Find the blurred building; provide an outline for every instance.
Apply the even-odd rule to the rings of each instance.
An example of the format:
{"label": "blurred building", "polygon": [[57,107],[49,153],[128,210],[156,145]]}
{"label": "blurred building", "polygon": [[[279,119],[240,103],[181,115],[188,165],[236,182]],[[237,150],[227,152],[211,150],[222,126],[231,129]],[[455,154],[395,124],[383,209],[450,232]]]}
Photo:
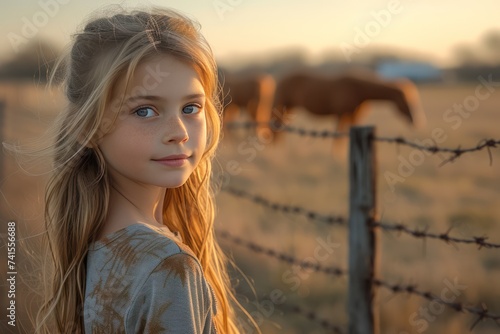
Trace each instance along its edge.
{"label": "blurred building", "polygon": [[385,61],[376,65],[375,69],[378,74],[385,78],[389,79],[406,78],[414,82],[440,82],[443,78],[443,74],[441,70],[430,63],[426,62],[404,61]]}

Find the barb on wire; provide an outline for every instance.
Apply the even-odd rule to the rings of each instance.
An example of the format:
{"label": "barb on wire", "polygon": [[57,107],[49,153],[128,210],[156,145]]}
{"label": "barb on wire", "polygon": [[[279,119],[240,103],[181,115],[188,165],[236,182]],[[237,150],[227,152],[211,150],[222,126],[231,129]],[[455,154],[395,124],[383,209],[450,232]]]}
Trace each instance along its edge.
{"label": "barb on wire", "polygon": [[452,154],[448,159],[445,160],[439,165],[442,166],[447,163],[452,162],[465,153],[476,152],[487,148],[488,152],[490,161],[490,167],[492,164],[492,159],[491,148],[496,148],[500,144],[500,140],[490,139],[484,139],[479,142],[477,146],[469,148],[463,149],[459,147],[454,149],[452,148],[443,148],[436,145],[429,146],[423,145],[418,144],[410,141],[402,137],[386,138],[388,137],[377,137],[373,139],[376,141],[400,144],[415,148],[423,151],[427,151],[432,153],[443,152]]}
{"label": "barb on wire", "polygon": [[265,125],[278,132],[284,132],[293,133],[302,136],[317,138],[335,138],[346,137],[350,135],[346,132],[346,133],[335,132],[327,130],[320,130],[308,129],[300,128],[288,125],[278,125],[273,122],[230,122],[223,125],[229,129],[236,129],[238,128],[249,129],[258,127],[260,125]]}
{"label": "barb on wire", "polygon": [[285,304],[276,306],[284,310],[288,310],[295,313],[303,316],[310,321],[318,324],[322,327],[329,332],[339,334],[343,334],[344,332],[341,327],[333,324],[326,319],[322,318],[312,311],[308,311],[304,309],[297,305]]}
{"label": "barb on wire", "polygon": [[290,255],[285,254],[269,248],[264,247],[250,241],[246,241],[237,236],[232,236],[229,232],[225,231],[218,231],[219,236],[237,245],[245,247],[251,251],[256,253],[263,254],[270,257],[274,258],[286,263],[293,264],[297,265],[303,269],[310,269],[316,272],[322,272],[329,275],[338,276],[342,276],[347,275],[347,271],[338,267],[326,267],[304,260],[300,260]]}
{"label": "barb on wire", "polygon": [[304,129],[287,125],[285,125],[278,131],[285,131],[289,133],[292,133],[297,134],[300,136],[306,137],[321,138],[335,138],[348,137],[349,135],[348,133],[342,132],[334,132],[326,130],[324,130]]}
{"label": "barb on wire", "polygon": [[221,189],[232,195],[250,200],[254,203],[279,212],[290,213],[303,216],[311,220],[319,221],[331,225],[346,225],[346,218],[339,216],[333,216],[323,215],[319,213],[313,211],[307,210],[301,207],[282,204],[276,203],[258,195],[254,195],[242,190],[235,189],[231,187],[225,187]]}
{"label": "barb on wire", "polygon": [[371,224],[373,227],[380,228],[386,231],[395,231],[407,234],[412,236],[416,238],[428,238],[441,240],[447,243],[452,243],[473,244],[477,245],[478,249],[485,248],[492,248],[496,249],[500,248],[500,244],[491,243],[486,241],[488,237],[474,237],[470,239],[451,237],[449,234],[451,230],[450,228],[446,233],[437,234],[435,233],[429,233],[424,230],[413,230],[409,228],[403,224],[391,224],[380,222],[372,222]]}
{"label": "barb on wire", "polygon": [[469,330],[472,330],[481,320],[490,319],[496,322],[496,324],[500,326],[500,315],[496,315],[489,312],[485,304],[481,303],[481,308],[476,308],[467,306],[463,303],[446,301],[434,294],[430,292],[418,290],[416,285],[404,285],[388,283],[379,279],[372,279],[373,284],[378,287],[383,287],[391,291],[396,294],[401,293],[405,293],[417,295],[432,302],[432,300],[449,307],[457,312],[462,312],[469,313],[478,317]]}

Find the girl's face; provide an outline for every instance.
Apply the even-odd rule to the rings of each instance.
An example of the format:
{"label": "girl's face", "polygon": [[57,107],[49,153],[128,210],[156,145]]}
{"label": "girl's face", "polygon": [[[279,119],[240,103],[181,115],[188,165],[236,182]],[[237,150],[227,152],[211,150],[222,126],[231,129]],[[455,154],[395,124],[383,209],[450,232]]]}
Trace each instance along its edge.
{"label": "girl's face", "polygon": [[[100,129],[105,135],[97,141],[113,180],[121,182],[129,180],[142,184],[171,188],[178,187],[184,184],[199,162],[204,152],[206,143],[205,93],[198,75],[192,66],[168,55],[162,55],[146,60],[139,64],[128,86],[123,78],[115,87],[110,105],[107,109]],[[117,113],[116,121],[109,126]]]}

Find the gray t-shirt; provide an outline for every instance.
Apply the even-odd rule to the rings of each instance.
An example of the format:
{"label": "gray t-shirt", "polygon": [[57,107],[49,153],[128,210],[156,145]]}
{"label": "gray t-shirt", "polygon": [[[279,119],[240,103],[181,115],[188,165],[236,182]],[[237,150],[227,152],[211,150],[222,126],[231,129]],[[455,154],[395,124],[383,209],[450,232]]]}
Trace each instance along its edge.
{"label": "gray t-shirt", "polygon": [[216,300],[213,292],[205,278],[200,263],[189,248],[181,242],[166,235],[164,230],[138,223],[119,230],[89,245],[87,260],[87,274],[84,307],[85,334],[104,333],[155,333],[208,334],[216,333],[213,318],[216,313]]}

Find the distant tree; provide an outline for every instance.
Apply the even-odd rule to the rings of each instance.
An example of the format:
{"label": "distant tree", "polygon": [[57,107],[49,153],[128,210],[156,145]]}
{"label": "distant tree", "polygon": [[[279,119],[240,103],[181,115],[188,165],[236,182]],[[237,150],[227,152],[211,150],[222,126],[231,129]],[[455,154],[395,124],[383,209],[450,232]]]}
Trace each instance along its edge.
{"label": "distant tree", "polygon": [[493,30],[486,33],[482,41],[482,45],[487,55],[490,62],[496,65],[500,65],[500,30]]}
{"label": "distant tree", "polygon": [[47,81],[54,64],[61,54],[61,50],[54,45],[44,40],[37,39],[33,41],[11,59],[0,65],[0,80],[11,80],[40,82],[42,83]]}
{"label": "distant tree", "polygon": [[265,66],[267,72],[279,77],[291,72],[303,70],[307,69],[309,66],[307,58],[308,58],[307,53],[304,49],[300,48],[295,48],[291,49],[286,49],[269,57],[266,65]]}
{"label": "distant tree", "polygon": [[480,52],[476,51],[478,49],[465,44],[463,44],[454,48],[454,56],[457,60],[460,66],[476,66],[482,63],[484,61],[481,59]]}
{"label": "distant tree", "polygon": [[478,44],[474,45],[468,44],[464,44],[457,46],[454,50],[454,55],[460,66],[474,67],[483,66],[491,66],[495,67],[500,66],[500,30],[492,30],[483,34],[483,36]]}

